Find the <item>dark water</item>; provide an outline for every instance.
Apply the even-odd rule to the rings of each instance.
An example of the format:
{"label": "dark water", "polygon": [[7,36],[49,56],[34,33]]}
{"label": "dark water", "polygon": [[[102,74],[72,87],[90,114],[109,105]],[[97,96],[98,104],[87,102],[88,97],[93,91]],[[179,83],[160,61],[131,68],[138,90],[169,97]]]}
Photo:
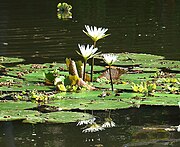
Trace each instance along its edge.
{"label": "dark water", "polygon": [[[61,1],[55,0],[0,0],[0,56],[12,56],[25,58],[27,63],[63,62],[66,57],[78,58],[76,52],[78,43],[83,44],[92,43],[90,39],[82,32],[85,24],[106,27],[111,36],[99,41],[97,45],[102,52],[127,52],[150,53],[164,56],[168,59],[180,59],[180,0],[72,0],[65,1],[73,6],[73,18],[68,20],[59,20],[56,15],[56,5]],[[112,111],[112,117],[117,127],[96,133],[82,133],[81,127],[76,127],[76,123],[68,124],[44,125],[45,124],[31,125],[24,124],[17,122],[13,122],[0,123],[0,146],[15,147],[29,147],[33,146],[44,147],[76,147],[99,146],[109,147],[130,146],[151,146],[155,147],[168,146],[180,146],[180,133],[176,132],[165,132],[167,133],[158,132],[152,133],[151,131],[146,133],[142,131],[142,126],[164,126],[179,125],[180,121],[179,108],[165,107],[146,107],[138,109],[132,109],[116,111]],[[105,112],[94,112],[96,115],[101,117],[107,114]]]}
{"label": "dark water", "polygon": [[[75,125],[78,123],[62,124],[40,124],[34,125],[24,124],[17,122],[12,122],[0,123],[0,146],[5,147],[30,147],[34,146],[41,147],[97,147],[115,147],[128,147],[132,146],[151,147],[162,147],[166,146],[171,147],[180,147],[180,132],[176,132],[148,131],[142,130],[142,127],[169,127],[172,125],[179,125],[180,116],[179,114],[180,110],[176,107],[143,107],[141,108],[135,108],[126,110],[112,111],[111,117],[116,124],[116,127],[107,129],[106,130],[94,133],[82,133],[81,127]],[[108,114],[105,112],[95,112],[94,114],[97,118],[101,119]]]}
{"label": "dark water", "polygon": [[105,27],[109,29],[111,36],[99,41],[97,45],[102,52],[138,52],[162,55],[170,59],[180,59],[180,10],[180,1],[176,0],[113,0],[113,2],[110,0],[77,0],[79,1],[71,0],[65,1],[73,6],[72,12],[73,14],[73,19],[63,21],[58,19],[56,15],[56,4],[61,1],[55,0],[32,0],[28,1],[20,0],[1,0],[0,5],[0,55],[7,56],[16,56],[25,58],[29,62],[33,63],[46,62],[64,62],[65,57],[77,58],[77,54],[74,50],[78,50],[77,44],[92,44],[91,40],[82,32],[86,24]]}

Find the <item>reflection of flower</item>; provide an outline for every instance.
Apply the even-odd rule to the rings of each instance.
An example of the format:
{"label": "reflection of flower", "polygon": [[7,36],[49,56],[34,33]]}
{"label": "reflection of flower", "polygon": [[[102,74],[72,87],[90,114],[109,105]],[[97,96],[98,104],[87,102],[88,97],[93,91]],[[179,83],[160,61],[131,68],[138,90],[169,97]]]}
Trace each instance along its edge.
{"label": "reflection of flower", "polygon": [[59,3],[57,6],[57,11],[58,11],[57,15],[59,19],[63,19],[72,18],[72,13],[70,11],[72,8],[72,6],[67,4],[68,3]]}
{"label": "reflection of flower", "polygon": [[103,54],[104,60],[108,65],[112,65],[117,59],[117,56],[113,54]]}
{"label": "reflection of flower", "polygon": [[72,13],[70,12],[64,13],[66,12],[62,13],[59,13],[58,11],[57,15],[58,19],[65,19],[72,18]]}
{"label": "reflection of flower", "polygon": [[108,128],[115,127],[115,123],[113,122],[111,118],[105,118],[105,121],[102,126],[104,128]]}
{"label": "reflection of flower", "polygon": [[111,34],[105,34],[108,29],[104,28],[97,28],[95,25],[94,27],[87,25],[85,25],[85,27],[87,31],[87,32],[83,30],[84,33],[91,38],[94,42],[98,41],[98,40],[103,38]]}
{"label": "reflection of flower", "polygon": [[82,125],[93,124],[96,119],[95,117],[87,120],[79,121],[77,125],[77,126]]}
{"label": "reflection of flower", "polygon": [[70,11],[72,8],[72,6],[67,4],[68,3],[59,3],[57,6],[58,10],[57,8],[57,11],[62,12],[70,12]]}
{"label": "reflection of flower", "polygon": [[92,46],[88,45],[87,46],[78,44],[78,46],[80,50],[80,52],[77,51],[77,53],[83,57],[85,59],[83,60],[88,60],[89,59],[96,55],[98,53],[94,53],[99,49],[93,47],[93,44]]}
{"label": "reflection of flower", "polygon": [[94,122],[93,124],[89,125],[90,126],[82,131],[83,133],[94,132],[101,131],[105,129],[103,127],[99,125]]}

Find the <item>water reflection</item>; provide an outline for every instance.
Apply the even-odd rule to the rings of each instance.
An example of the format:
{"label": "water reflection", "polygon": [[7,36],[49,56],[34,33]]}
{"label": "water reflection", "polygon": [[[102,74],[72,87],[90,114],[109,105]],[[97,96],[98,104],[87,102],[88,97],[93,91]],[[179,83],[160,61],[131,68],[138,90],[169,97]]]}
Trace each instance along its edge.
{"label": "water reflection", "polygon": [[3,123],[2,126],[4,130],[3,129],[4,143],[5,145],[3,146],[10,147],[15,147],[14,135],[13,130],[13,126],[12,122],[5,122],[7,123]]}
{"label": "water reflection", "polygon": [[[36,146],[53,147],[63,147],[98,146],[110,146],[112,147],[123,146],[180,146],[180,132],[172,132],[160,130],[146,130],[142,128],[155,127],[167,127],[180,125],[179,124],[180,117],[179,112],[179,108],[175,107],[142,107],[140,108],[134,108],[126,110],[114,111],[111,112],[111,117],[116,124],[116,127],[106,129],[102,131],[91,133],[82,133],[82,126],[76,126],[77,123],[61,124],[38,124],[34,125],[28,124],[23,124],[19,122],[11,122],[13,123],[5,122],[0,122],[0,146],[4,147],[10,145],[14,142],[15,146],[28,147]],[[106,112],[100,111],[98,112],[94,112],[95,116],[100,119],[106,118],[108,113]],[[5,140],[10,137],[9,141]]]}
{"label": "water reflection", "polygon": [[72,6],[67,4],[68,3],[59,3],[57,6],[57,12],[58,10],[57,15],[58,19],[63,19],[63,20],[67,19],[72,18],[72,13],[71,12]]}

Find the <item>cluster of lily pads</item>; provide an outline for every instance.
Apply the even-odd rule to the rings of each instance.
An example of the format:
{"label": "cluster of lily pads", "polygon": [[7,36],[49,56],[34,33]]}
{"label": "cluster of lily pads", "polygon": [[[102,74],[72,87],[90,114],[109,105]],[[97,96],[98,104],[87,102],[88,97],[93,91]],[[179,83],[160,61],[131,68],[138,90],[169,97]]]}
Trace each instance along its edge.
{"label": "cluster of lily pads", "polygon": [[[79,55],[83,57],[83,61],[75,61],[71,59],[66,59],[66,63],[27,64],[19,64],[24,60],[17,58],[0,57],[0,121],[4,121],[21,120],[27,123],[57,123],[78,122],[78,126],[84,124],[88,126],[82,132],[93,132],[102,130],[106,127],[114,127],[115,124],[110,116],[100,125],[95,122],[93,114],[85,113],[86,110],[112,110],[129,108],[134,107],[138,108],[143,105],[180,106],[179,90],[180,76],[180,61],[166,60],[161,56],[147,54],[125,53],[111,54],[113,53],[103,54],[96,48],[97,41],[109,35],[110,34],[105,34],[108,29],[94,27],[86,25],[86,31],[82,31],[93,40],[93,45],[78,45],[80,51],[77,51]],[[98,61],[100,65],[94,65],[94,58]],[[90,60],[91,65],[87,64]]]}

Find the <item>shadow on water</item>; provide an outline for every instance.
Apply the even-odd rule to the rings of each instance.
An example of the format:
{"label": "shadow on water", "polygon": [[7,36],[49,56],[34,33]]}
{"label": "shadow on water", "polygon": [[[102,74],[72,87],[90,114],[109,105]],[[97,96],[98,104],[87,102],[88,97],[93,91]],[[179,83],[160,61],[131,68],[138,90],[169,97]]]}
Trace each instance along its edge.
{"label": "shadow on water", "polygon": [[[33,125],[27,124],[23,124],[20,122],[1,122],[0,125],[0,146],[4,146],[11,147],[16,146],[29,147],[33,146],[62,147],[69,147],[104,146],[110,146],[112,147],[123,146],[180,146],[180,132],[173,132],[158,130],[143,130],[143,127],[168,127],[176,125],[179,125],[180,116],[179,113],[179,108],[175,107],[148,107],[144,106],[140,108],[133,108],[125,110],[119,110],[111,112],[111,117],[116,124],[116,126],[105,130],[93,133],[82,133],[82,127],[78,126],[76,127],[77,123],[62,124],[39,124]],[[100,121],[107,116],[108,112],[100,111],[98,112],[93,112],[99,122]]]}

